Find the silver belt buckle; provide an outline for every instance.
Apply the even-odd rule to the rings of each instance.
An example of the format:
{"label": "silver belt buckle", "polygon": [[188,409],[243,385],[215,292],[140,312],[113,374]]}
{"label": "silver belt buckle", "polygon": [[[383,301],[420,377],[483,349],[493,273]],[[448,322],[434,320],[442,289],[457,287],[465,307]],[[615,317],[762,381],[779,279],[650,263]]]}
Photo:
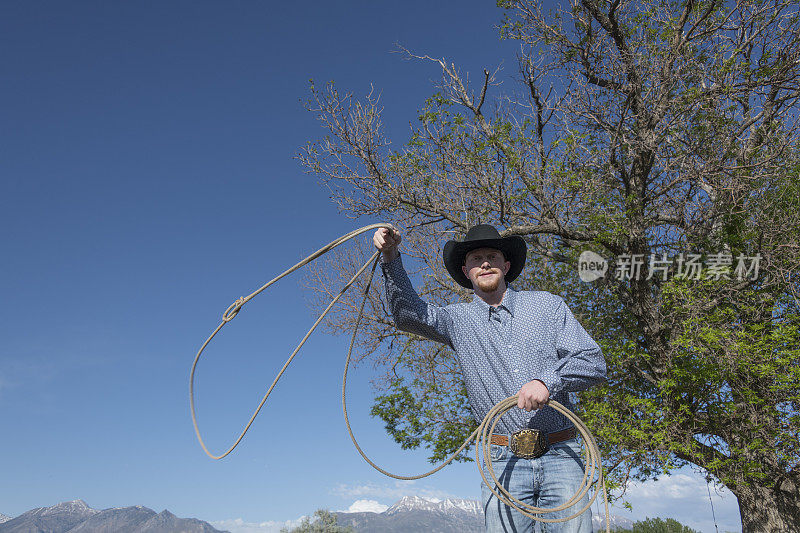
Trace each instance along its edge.
{"label": "silver belt buckle", "polygon": [[541,456],[546,453],[549,447],[546,434],[534,429],[523,429],[511,434],[510,441],[510,450],[517,456],[526,459],[533,459]]}

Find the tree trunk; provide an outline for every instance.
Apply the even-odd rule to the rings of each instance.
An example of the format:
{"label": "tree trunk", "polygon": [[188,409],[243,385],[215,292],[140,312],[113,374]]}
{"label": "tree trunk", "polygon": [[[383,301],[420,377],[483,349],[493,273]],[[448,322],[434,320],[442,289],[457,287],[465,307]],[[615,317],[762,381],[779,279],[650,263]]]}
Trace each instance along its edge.
{"label": "tree trunk", "polygon": [[742,525],[743,533],[777,533],[800,532],[800,491],[792,481],[788,480],[782,483],[781,490],[755,486],[744,486],[736,487],[733,491],[738,500]]}

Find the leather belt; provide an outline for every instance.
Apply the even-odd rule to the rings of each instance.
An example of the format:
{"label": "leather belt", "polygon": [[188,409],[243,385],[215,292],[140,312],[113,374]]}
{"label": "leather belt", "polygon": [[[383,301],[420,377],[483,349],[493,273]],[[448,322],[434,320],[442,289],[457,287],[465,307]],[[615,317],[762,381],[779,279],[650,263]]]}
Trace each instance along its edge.
{"label": "leather belt", "polygon": [[[547,440],[549,444],[552,444],[575,438],[577,434],[575,427],[547,434]],[[492,434],[490,442],[492,444],[504,446],[509,446],[509,435]]]}

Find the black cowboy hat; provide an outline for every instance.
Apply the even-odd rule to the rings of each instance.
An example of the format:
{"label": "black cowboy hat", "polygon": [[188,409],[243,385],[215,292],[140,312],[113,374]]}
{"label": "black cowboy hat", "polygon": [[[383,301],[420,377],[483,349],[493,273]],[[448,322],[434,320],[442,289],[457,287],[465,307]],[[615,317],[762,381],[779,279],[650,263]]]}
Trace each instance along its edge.
{"label": "black cowboy hat", "polygon": [[480,248],[493,248],[501,251],[507,261],[511,263],[510,269],[505,276],[506,284],[517,278],[525,264],[527,247],[525,241],[519,236],[501,237],[497,229],[486,223],[469,228],[464,241],[448,241],[443,248],[443,257],[445,266],[453,279],[462,286],[469,289],[473,288],[471,281],[463,274],[462,267],[465,263],[465,257],[468,252]]}

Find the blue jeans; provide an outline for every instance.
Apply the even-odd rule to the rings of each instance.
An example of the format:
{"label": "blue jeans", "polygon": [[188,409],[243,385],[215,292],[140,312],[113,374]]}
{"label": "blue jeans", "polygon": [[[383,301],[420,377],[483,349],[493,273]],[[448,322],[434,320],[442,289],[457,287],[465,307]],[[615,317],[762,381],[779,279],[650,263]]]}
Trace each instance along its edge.
{"label": "blue jeans", "polygon": [[[584,466],[578,440],[574,438],[551,445],[549,450],[539,458],[529,460],[516,457],[507,446],[491,445],[494,473],[501,485],[516,498],[530,505],[542,508],[552,508],[567,502],[578,491],[584,475]],[[535,523],[533,519],[502,503],[482,481],[482,497],[487,533],[533,532]],[[550,533],[592,533],[591,510],[587,509],[582,515],[566,522],[552,523],[538,522],[539,531]],[[561,511],[540,515],[544,518],[557,518],[570,516],[587,504],[590,498],[588,492],[576,504]],[[487,471],[486,478],[493,482]]]}

